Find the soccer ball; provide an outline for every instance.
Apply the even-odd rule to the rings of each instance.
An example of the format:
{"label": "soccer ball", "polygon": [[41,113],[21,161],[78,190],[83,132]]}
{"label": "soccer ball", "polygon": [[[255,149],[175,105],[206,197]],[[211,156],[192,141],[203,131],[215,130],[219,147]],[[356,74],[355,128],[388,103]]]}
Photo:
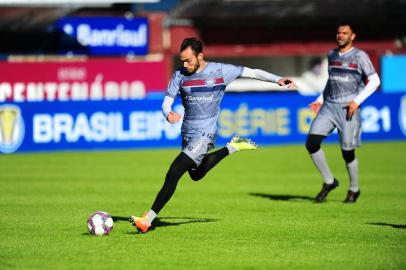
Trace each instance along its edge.
{"label": "soccer ball", "polygon": [[106,235],[107,235],[112,231],[113,227],[113,220],[110,214],[107,213],[102,211],[97,211],[92,214],[89,217],[87,221],[88,230],[90,234],[99,236]]}

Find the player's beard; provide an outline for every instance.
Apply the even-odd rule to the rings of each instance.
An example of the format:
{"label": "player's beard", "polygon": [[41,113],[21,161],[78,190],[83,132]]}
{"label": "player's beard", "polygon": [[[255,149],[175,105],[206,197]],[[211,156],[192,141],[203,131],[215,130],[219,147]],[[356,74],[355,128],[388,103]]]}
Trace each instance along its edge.
{"label": "player's beard", "polygon": [[338,39],[336,40],[337,46],[341,49],[347,47],[351,42],[351,37],[347,38],[349,39],[343,40],[338,40]]}
{"label": "player's beard", "polygon": [[194,74],[200,67],[200,64],[198,60],[196,64],[190,72],[188,69],[188,73],[190,74]]}

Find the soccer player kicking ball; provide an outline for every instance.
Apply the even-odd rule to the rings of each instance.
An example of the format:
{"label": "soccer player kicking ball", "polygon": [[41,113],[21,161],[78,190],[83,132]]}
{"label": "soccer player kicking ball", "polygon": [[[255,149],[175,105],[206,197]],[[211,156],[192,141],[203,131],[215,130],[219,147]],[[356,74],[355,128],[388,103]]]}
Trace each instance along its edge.
{"label": "soccer player kicking ball", "polygon": [[[150,210],[141,217],[131,216],[130,221],[143,233],[148,231],[153,221],[174,193],[179,180],[186,171],[195,182],[202,179],[212,168],[228,155],[243,150],[252,150],[257,149],[256,144],[248,139],[234,136],[226,146],[212,153],[207,154],[214,146],[217,129],[217,122],[220,111],[220,105],[226,86],[238,77],[251,78],[272,82],[282,86],[297,87],[291,80],[277,76],[261,70],[226,64],[205,61],[203,55],[203,46],[201,41],[195,38],[185,38],[180,47],[180,59],[183,63],[183,68],[175,72],[169,84],[162,106],[162,112],[169,123],[175,123],[183,120],[181,131],[182,139],[182,151],[172,163],[166,175],[164,183],[155,200]],[[180,114],[173,112],[171,107],[179,91],[185,111],[183,118]]]}
{"label": "soccer player kicking ball", "polygon": [[[345,161],[350,180],[350,186],[344,201],[346,203],[355,203],[360,195],[360,191],[358,185],[358,161],[355,156],[355,148],[360,145],[361,123],[359,111],[360,104],[376,90],[380,83],[380,80],[367,54],[363,51],[352,46],[355,34],[352,24],[345,23],[338,26],[336,37],[336,41],[338,48],[331,51],[328,56],[329,79],[323,92],[316,101],[310,104],[310,108],[318,114],[313,121],[307,138],[306,147],[314,163],[321,174],[324,182],[321,190],[315,198],[316,202],[323,202],[329,193],[339,185],[338,181],[333,175],[330,170],[323,152],[320,147],[322,140],[332,132],[337,127],[341,143],[342,155]],[[365,78],[367,78],[367,82],[363,83]]]}

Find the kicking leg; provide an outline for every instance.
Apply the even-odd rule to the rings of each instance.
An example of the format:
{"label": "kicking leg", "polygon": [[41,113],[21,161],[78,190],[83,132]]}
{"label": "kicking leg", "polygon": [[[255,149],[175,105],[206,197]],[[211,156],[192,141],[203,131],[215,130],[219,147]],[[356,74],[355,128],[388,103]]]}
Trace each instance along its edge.
{"label": "kicking leg", "polygon": [[227,143],[227,146],[216,151],[206,155],[203,159],[201,163],[197,168],[193,168],[189,170],[190,177],[195,181],[202,179],[207,173],[209,171],[228,155],[238,151],[245,150],[253,150],[257,149],[257,145],[251,140],[246,138],[242,138],[238,136],[233,136],[229,143]]}

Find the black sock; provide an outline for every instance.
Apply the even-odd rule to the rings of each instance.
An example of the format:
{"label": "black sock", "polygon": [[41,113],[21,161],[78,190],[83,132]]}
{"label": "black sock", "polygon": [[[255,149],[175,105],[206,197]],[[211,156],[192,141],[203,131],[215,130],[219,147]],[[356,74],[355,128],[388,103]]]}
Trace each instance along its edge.
{"label": "black sock", "polygon": [[225,157],[229,154],[229,150],[225,147],[220,149],[205,156],[201,164],[197,169],[189,169],[188,171],[191,178],[195,181],[197,181],[203,178],[207,173],[210,170],[216,165]]}
{"label": "black sock", "polygon": [[185,172],[196,165],[194,161],[188,156],[185,153],[181,152],[175,159],[171,165],[166,175],[165,181],[162,188],[157,195],[153,204],[151,208],[157,215],[161,210],[170,199],[175,191],[179,180]]}

